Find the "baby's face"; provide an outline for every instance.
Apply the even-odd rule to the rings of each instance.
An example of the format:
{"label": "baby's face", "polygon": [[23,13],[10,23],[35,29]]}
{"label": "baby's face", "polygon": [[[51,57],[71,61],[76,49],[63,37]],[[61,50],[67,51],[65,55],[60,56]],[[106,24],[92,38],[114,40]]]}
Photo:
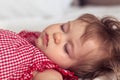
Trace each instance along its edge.
{"label": "baby's face", "polygon": [[41,49],[44,53],[45,51],[45,55],[50,59],[61,67],[64,68],[68,68],[73,65],[77,62],[78,62],[78,58],[80,63],[84,58],[88,53],[89,52],[96,48],[96,45],[94,41],[93,40],[89,40],[83,44],[82,45],[82,40],[81,38],[85,31],[87,24],[87,23],[80,20],[76,20],[74,21],[73,21],[61,24],[57,24],[49,26],[44,30],[43,31],[37,41],[37,47]]}

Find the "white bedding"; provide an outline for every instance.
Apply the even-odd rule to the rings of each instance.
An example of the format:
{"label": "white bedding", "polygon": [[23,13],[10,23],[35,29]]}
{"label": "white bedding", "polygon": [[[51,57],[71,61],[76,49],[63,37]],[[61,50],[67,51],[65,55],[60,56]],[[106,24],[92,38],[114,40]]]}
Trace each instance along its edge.
{"label": "white bedding", "polygon": [[[100,17],[108,15],[113,16],[114,16],[119,19],[120,19],[120,6],[106,6],[108,7],[102,6],[89,6],[77,8],[73,8],[66,6],[66,8],[62,10],[61,7],[58,7],[56,10],[48,11],[48,14],[43,14],[42,15],[42,11],[39,7],[39,6],[35,8],[37,10],[31,9],[33,8],[32,4],[29,4],[29,7],[32,7],[24,10],[23,10],[26,5],[25,3],[25,5],[21,5],[22,9],[20,8],[18,5],[18,7],[13,9],[12,7],[10,8],[8,8],[2,9],[0,5],[0,28],[9,29],[17,32],[24,29],[31,30],[41,30],[47,26],[47,25],[60,22],[64,22],[70,20],[76,19],[78,17],[82,14],[86,13],[90,13],[95,14],[95,15]],[[58,12],[59,8],[61,10],[60,13]],[[54,7],[50,7],[51,10]],[[54,14],[50,13],[53,12],[54,12]],[[31,11],[29,14],[30,9]],[[47,10],[50,8],[46,9]],[[4,13],[6,14],[1,14]],[[47,13],[47,11],[45,12]]]}
{"label": "white bedding", "polygon": [[[70,5],[69,5],[71,0],[67,0],[65,3],[64,0],[61,0],[63,2],[57,2],[60,0],[55,1],[55,0],[53,0],[54,2],[53,3],[47,2],[51,0],[34,0],[34,3],[33,0],[0,0],[0,28],[4,29],[8,29],[13,31],[18,32],[22,30],[27,30],[40,31],[44,28],[50,24],[61,22],[64,22],[75,19],[81,15],[85,13],[89,13],[94,14],[97,16],[102,17],[108,15],[113,16],[119,19],[120,19],[120,6],[89,6],[77,8],[73,7],[75,8],[70,7]],[[44,3],[44,5],[39,1],[46,1],[46,3]],[[46,7],[47,5],[52,6],[50,7]],[[100,80],[98,77],[96,80]],[[41,4],[42,5],[44,6],[42,8]],[[57,3],[61,3],[61,5],[59,4]],[[54,8],[56,9],[53,9]]]}

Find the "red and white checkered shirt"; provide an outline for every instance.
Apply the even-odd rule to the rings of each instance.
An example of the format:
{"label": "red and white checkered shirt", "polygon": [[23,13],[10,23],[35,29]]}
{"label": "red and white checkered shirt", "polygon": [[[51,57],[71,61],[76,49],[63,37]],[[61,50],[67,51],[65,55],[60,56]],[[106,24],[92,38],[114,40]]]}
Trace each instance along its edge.
{"label": "red and white checkered shirt", "polygon": [[67,70],[65,70],[59,67],[46,57],[42,51],[41,51],[37,48],[35,46],[34,40],[37,39],[40,34],[39,32],[31,32],[23,31],[18,34],[15,33],[7,30],[0,30],[0,80],[31,80],[33,76],[32,77],[32,72],[36,70],[39,71],[43,71],[47,69],[54,69],[60,72],[63,76],[65,80],[77,80],[77,77],[71,72]]}

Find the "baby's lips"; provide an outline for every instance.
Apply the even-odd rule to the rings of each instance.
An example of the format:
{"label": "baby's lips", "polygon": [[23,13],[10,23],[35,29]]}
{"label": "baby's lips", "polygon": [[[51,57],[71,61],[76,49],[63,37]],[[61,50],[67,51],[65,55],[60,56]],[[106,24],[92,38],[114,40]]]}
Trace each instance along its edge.
{"label": "baby's lips", "polygon": [[47,33],[46,33],[45,32],[47,44],[48,47],[49,37]]}

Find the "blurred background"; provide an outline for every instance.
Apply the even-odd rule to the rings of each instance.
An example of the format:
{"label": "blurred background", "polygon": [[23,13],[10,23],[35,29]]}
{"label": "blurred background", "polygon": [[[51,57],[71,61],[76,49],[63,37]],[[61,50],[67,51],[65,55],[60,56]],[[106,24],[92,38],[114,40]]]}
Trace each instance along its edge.
{"label": "blurred background", "polygon": [[40,31],[47,26],[51,24],[59,23],[64,22],[75,19],[81,15],[85,13],[90,13],[95,15],[99,17],[107,16],[112,16],[117,18],[120,19],[120,0],[0,0],[0,28],[2,28],[12,30],[16,32],[18,32],[25,29],[26,30]]}

